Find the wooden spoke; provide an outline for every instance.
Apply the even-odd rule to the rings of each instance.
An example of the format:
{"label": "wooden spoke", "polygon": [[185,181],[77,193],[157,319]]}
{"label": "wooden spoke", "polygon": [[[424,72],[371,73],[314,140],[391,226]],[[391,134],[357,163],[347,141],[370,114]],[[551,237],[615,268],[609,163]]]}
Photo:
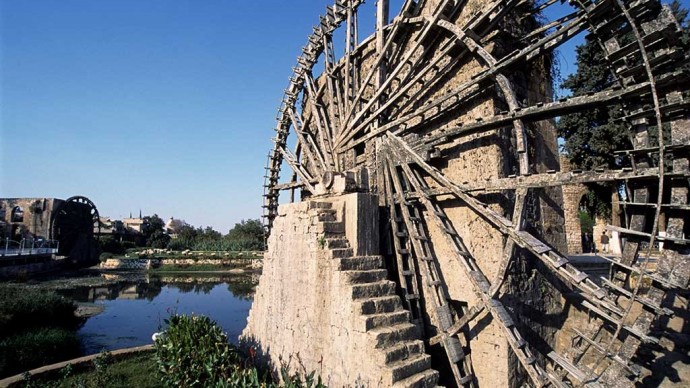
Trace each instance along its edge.
{"label": "wooden spoke", "polygon": [[[680,66],[689,59],[680,47],[680,35],[673,13],[655,0],[576,0],[566,5],[557,0],[530,3],[519,0],[498,0],[482,3],[472,0],[404,1],[397,15],[389,15],[388,0],[376,1],[374,34],[359,40],[359,23],[372,18],[360,16],[362,0],[335,0],[307,39],[280,105],[264,178],[264,212],[266,232],[270,233],[281,191],[290,191],[291,199],[314,196],[321,179],[337,171],[356,176],[357,190],[377,194],[388,218],[381,220],[390,235],[387,261],[406,309],[430,346],[441,345],[448,361],[446,380],[459,386],[476,386],[481,379],[482,356],[471,352],[481,337],[487,317],[504,347],[513,353],[533,386],[628,386],[643,373],[632,361],[641,343],[663,343],[651,329],[673,313],[672,300],[690,287],[690,257],[685,234],[690,188],[690,74]],[[620,189],[621,224],[605,226],[622,246],[621,255],[601,257],[612,266],[609,276],[594,276],[580,267],[559,238],[563,232],[561,188],[603,182]],[[627,128],[632,146],[615,152],[616,168],[560,169],[555,126],[564,117],[602,109],[621,112],[615,124]],[[594,92],[558,98],[551,96],[556,81],[551,79],[554,50],[583,32],[600,45],[611,79]],[[561,318],[573,345],[565,348],[542,335],[537,321],[510,303],[523,297],[518,283],[533,273],[558,300],[567,300],[573,312],[586,315],[591,323],[585,327],[566,311]],[[335,53],[332,39],[339,28],[345,38],[344,51]],[[296,147],[293,153],[286,148],[291,133]],[[317,62],[324,65],[321,74],[314,73]],[[651,252],[653,246],[663,244],[663,251]],[[281,168],[290,170],[280,182]],[[466,284],[455,284],[459,276]]]}

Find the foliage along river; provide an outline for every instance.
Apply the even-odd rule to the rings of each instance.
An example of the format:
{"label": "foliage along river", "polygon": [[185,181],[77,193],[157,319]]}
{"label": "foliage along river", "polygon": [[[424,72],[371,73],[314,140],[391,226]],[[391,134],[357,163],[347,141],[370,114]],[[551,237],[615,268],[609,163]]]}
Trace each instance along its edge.
{"label": "foliage along river", "polygon": [[170,275],[139,275],[111,284],[100,286],[83,286],[68,290],[60,290],[61,294],[80,303],[103,311],[88,318],[78,332],[84,354],[91,354],[106,350],[112,350],[148,344],[152,343],[152,334],[165,328],[164,320],[173,313],[205,315],[216,321],[228,335],[231,342],[237,343],[238,337],[245,326],[252,299],[254,282],[251,275],[223,275],[179,274],[175,273]]}

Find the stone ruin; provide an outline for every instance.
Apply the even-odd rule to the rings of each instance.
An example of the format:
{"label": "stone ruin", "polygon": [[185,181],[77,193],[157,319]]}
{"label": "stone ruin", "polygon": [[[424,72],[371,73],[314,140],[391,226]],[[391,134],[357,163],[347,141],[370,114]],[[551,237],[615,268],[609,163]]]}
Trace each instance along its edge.
{"label": "stone ruin", "polygon": [[54,242],[58,249],[57,255],[69,257],[71,262],[83,264],[92,263],[98,260],[99,248],[94,236],[100,229],[99,213],[94,203],[86,197],[80,196],[74,196],[65,200],[54,198],[0,198],[0,239],[3,249],[34,246],[38,248],[50,245],[45,242]]}
{"label": "stone ruin", "polygon": [[[686,349],[689,321],[687,304],[690,269],[687,234],[690,120],[686,53],[678,48],[680,29],[669,9],[652,0],[607,0],[575,2],[564,8],[554,1],[541,2],[420,0],[404,2],[393,18],[387,0],[379,0],[369,9],[377,16],[374,34],[360,41],[357,15],[367,7],[358,0],[335,0],[311,34],[285,91],[266,171],[265,210],[268,243],[263,272],[243,337],[273,368],[319,374],[328,386],[589,386],[614,387],[689,380],[682,362],[667,363]],[[592,182],[612,182],[625,193],[620,223],[604,226],[616,234],[621,254],[600,257],[611,265],[607,276],[589,274],[570,259],[563,199],[564,188]],[[554,120],[601,106],[619,106],[634,148],[621,151],[621,169],[561,170]],[[553,50],[583,31],[600,42],[615,80],[600,92],[554,100],[552,90]],[[335,35],[346,37],[343,57],[336,57]],[[553,8],[566,13],[548,20],[541,11]],[[279,202],[280,192],[288,192],[288,201]],[[288,181],[279,181],[286,169]]]}

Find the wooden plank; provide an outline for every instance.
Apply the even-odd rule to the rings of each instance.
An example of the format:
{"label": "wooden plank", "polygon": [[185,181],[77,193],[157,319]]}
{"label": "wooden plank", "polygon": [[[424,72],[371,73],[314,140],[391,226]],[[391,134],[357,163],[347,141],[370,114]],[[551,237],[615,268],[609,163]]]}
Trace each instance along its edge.
{"label": "wooden plank", "polygon": [[572,376],[580,382],[583,383],[587,382],[589,379],[586,373],[582,371],[564,357],[552,350],[548,355],[549,359],[550,358],[565,370]]}

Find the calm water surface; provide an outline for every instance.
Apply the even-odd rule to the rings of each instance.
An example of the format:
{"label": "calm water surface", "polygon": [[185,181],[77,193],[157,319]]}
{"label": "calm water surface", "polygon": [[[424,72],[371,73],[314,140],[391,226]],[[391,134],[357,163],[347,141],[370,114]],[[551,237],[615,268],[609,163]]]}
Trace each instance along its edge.
{"label": "calm water surface", "polygon": [[238,337],[245,326],[251,302],[251,278],[246,276],[204,277],[191,276],[177,277],[143,277],[139,279],[102,287],[83,287],[75,289],[65,294],[82,303],[92,303],[98,307],[103,307],[103,312],[89,318],[77,333],[82,341],[83,354],[91,354],[106,350],[112,350],[148,344],[152,343],[151,337],[153,333],[165,328],[164,320],[172,313],[205,315],[216,321],[224,330],[232,342],[237,343]]}

